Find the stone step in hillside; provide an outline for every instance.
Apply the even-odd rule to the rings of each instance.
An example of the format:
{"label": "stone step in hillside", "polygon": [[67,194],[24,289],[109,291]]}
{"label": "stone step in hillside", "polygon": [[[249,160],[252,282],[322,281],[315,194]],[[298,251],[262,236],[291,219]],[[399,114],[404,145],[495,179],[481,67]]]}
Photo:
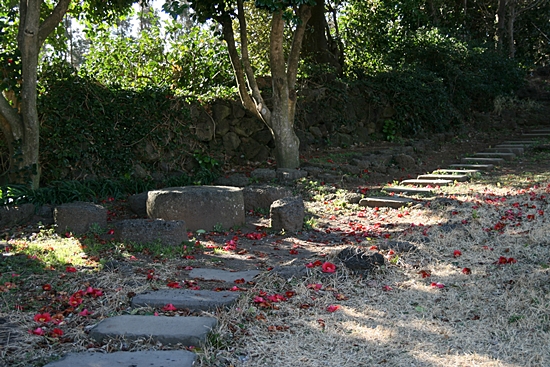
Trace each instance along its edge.
{"label": "stone step in hillside", "polygon": [[512,145],[532,146],[535,142],[532,140],[511,140],[509,141],[505,141],[500,144]]}
{"label": "stone step in hillside", "polygon": [[515,154],[511,153],[490,152],[477,152],[479,153],[474,153],[473,157],[476,158],[501,158],[507,161],[509,161],[513,160],[516,156]]}
{"label": "stone step in hillside", "polygon": [[382,188],[383,191],[397,193],[415,195],[422,195],[433,194],[434,190],[430,188],[420,188],[408,186],[387,186]]}
{"label": "stone step in hillside", "polygon": [[491,152],[495,152],[512,153],[518,155],[523,155],[525,151],[525,150],[524,146],[516,145],[498,145],[492,148],[488,148],[487,151]]}
{"label": "stone step in hillside", "polygon": [[399,208],[415,204],[419,202],[412,199],[396,197],[368,197],[360,200],[359,205],[367,207],[382,207]]}
{"label": "stone step in hillside", "polygon": [[501,164],[505,161],[504,160],[503,158],[496,158],[476,157],[466,157],[461,159],[462,164],[463,163],[478,164]]}
{"label": "stone step in hillside", "polygon": [[427,180],[419,179],[411,179],[407,180],[400,181],[400,185],[426,186],[430,186],[434,187],[441,186],[446,186],[453,183],[454,182],[450,180],[440,179],[425,179]]}
{"label": "stone step in hillside", "polygon": [[131,303],[133,307],[163,307],[168,304],[171,304],[178,309],[188,309],[194,311],[198,310],[207,311],[212,311],[221,308],[228,307],[236,301],[240,296],[239,292],[225,291],[192,290],[184,289],[164,289],[160,290],[142,293],[134,296]]}
{"label": "stone step in hillside", "polygon": [[457,164],[452,164],[448,166],[452,169],[457,169],[459,168],[468,169],[480,171],[491,171],[495,168],[493,164],[473,164],[463,163],[459,163]]}
{"label": "stone step in hillside", "polygon": [[524,139],[536,139],[534,140],[542,139],[546,139],[550,138],[550,132],[542,132],[540,133],[526,133],[521,135],[521,138]]}
{"label": "stone step in hillside", "polygon": [[467,175],[469,176],[474,175],[480,173],[480,170],[474,169],[437,169],[432,172],[432,174],[437,174],[458,175]]}
{"label": "stone step in hillside", "polygon": [[105,319],[91,329],[89,336],[93,339],[100,343],[109,338],[115,338],[122,337],[129,341],[133,341],[139,339],[151,339],[156,342],[164,344],[175,344],[180,343],[185,346],[197,346],[204,343],[208,334],[217,324],[217,319],[212,317],[178,317],[156,316],[122,315]]}
{"label": "stone step in hillside", "polygon": [[250,270],[234,272],[219,269],[199,268],[195,268],[189,272],[189,276],[196,279],[211,280],[224,281],[222,282],[234,283],[235,280],[242,279],[246,282],[252,281],[254,277],[260,274],[261,272],[257,270]]}
{"label": "stone step in hillside", "polygon": [[447,174],[425,174],[417,176],[417,179],[422,180],[448,180],[452,181],[463,182],[467,181],[471,178],[470,177],[469,175]]}
{"label": "stone step in hillside", "polygon": [[196,359],[196,354],[185,350],[168,350],[166,351],[142,351],[128,352],[122,351],[111,353],[96,353],[92,352],[74,353],[67,354],[63,359],[48,364],[43,367],[144,367],[192,367]]}

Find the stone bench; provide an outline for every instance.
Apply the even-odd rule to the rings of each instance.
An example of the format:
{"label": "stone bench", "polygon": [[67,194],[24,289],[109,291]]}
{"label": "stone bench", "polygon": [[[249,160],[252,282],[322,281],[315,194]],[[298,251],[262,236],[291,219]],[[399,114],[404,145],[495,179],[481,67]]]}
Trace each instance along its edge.
{"label": "stone bench", "polygon": [[147,214],[150,219],[177,220],[184,220],[188,230],[193,231],[200,229],[211,230],[218,226],[227,229],[236,226],[242,226],[245,222],[245,217],[243,193],[241,188],[225,186],[188,186],[167,188],[148,192],[147,205]]}

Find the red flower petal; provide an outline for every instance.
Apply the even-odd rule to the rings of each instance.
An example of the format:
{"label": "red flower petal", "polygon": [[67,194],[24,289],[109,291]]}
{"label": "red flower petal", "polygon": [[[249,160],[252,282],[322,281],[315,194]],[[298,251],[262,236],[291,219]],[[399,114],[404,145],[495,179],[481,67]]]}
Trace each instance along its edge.
{"label": "red flower petal", "polygon": [[336,267],[333,263],[327,262],[326,262],[322,264],[322,272],[327,273],[333,273],[336,271]]}
{"label": "red flower petal", "polygon": [[340,308],[340,306],[338,305],[330,305],[327,307],[327,311],[330,312],[334,312]]}

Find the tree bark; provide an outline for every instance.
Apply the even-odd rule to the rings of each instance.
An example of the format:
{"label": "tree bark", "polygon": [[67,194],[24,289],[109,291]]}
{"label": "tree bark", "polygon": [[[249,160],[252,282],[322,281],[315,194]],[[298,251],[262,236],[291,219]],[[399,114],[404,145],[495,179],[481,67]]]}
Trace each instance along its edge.
{"label": "tree bark", "polygon": [[505,29],[506,23],[505,24],[506,11],[506,0],[499,0],[497,14],[497,50],[502,53],[504,42]]}

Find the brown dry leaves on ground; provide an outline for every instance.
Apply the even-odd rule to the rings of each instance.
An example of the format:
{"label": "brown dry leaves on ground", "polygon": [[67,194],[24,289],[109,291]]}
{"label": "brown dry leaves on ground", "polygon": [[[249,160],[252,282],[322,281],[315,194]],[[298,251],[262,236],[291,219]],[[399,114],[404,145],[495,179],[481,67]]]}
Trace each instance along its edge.
{"label": "brown dry leaves on ground", "polygon": [[[88,263],[78,266],[78,272],[53,272],[33,275],[13,268],[13,288],[4,282],[0,294],[2,318],[11,325],[0,351],[1,361],[10,366],[39,366],[69,351],[102,351],[185,348],[156,344],[146,339],[133,342],[113,339],[101,346],[90,340],[85,332],[103,318],[120,314],[145,314],[188,315],[186,310],[132,309],[129,302],[132,295],[146,290],[173,286],[211,288],[229,287],[215,282],[193,281],[187,276],[190,267],[259,268],[265,271],[254,284],[234,284],[242,294],[240,301],[229,310],[218,311],[219,324],[205,346],[197,350],[200,366],[503,366],[550,366],[550,206],[550,177],[541,166],[539,174],[491,174],[443,190],[445,199],[432,200],[426,205],[401,209],[365,208],[344,202],[345,191],[305,184],[310,195],[307,201],[310,230],[297,234],[275,234],[266,232],[260,217],[248,217],[258,226],[233,232],[194,234],[206,250],[192,254],[189,250],[173,259],[114,246],[97,258],[86,256]],[[351,274],[335,256],[339,249],[349,245],[360,246],[369,251],[380,251],[387,259],[386,265],[366,275]],[[336,273],[323,273],[320,266],[308,268],[306,277],[280,277],[266,270],[286,262],[301,268],[314,261],[335,263]],[[36,312],[61,312],[63,336],[50,335],[54,326],[44,326],[46,337],[28,333],[40,326],[33,318]],[[89,287],[102,290],[102,295],[94,297],[85,292],[81,304],[71,310],[67,305],[70,296]],[[409,241],[416,248],[406,253],[387,248],[388,241]],[[9,242],[39,243],[41,239],[35,236]],[[43,290],[44,284],[51,284],[53,290]],[[85,307],[92,315],[80,314]]]}

